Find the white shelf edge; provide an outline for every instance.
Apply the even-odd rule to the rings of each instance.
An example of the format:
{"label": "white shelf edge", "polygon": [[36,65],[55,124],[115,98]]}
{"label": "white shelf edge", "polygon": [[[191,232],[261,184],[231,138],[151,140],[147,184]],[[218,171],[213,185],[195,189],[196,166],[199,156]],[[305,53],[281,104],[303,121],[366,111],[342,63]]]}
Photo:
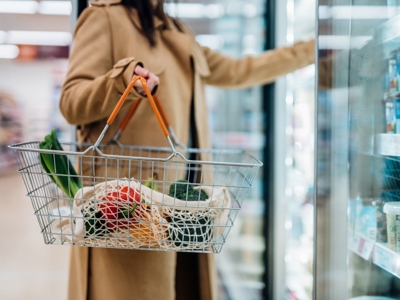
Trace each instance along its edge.
{"label": "white shelf edge", "polygon": [[384,245],[379,243],[375,243],[374,250],[373,260],[372,260],[374,264],[385,270],[398,278],[400,278],[400,254],[393,251],[388,248]]}
{"label": "white shelf edge", "polygon": [[375,245],[375,241],[360,233],[350,230],[348,232],[348,249],[361,257],[366,260],[370,259],[372,254],[374,245]]}
{"label": "white shelf edge", "polygon": [[380,134],[376,134],[375,137],[375,153],[380,155],[389,156],[400,156],[400,134],[386,134],[382,133]]}
{"label": "white shelf edge", "polygon": [[400,253],[397,253],[391,250],[384,244],[375,241],[370,239],[363,234],[349,230],[348,233],[348,238],[349,242],[348,249],[354,253],[358,255],[368,261],[371,260],[373,264],[377,266],[390,273],[400,279]]}
{"label": "white shelf edge", "polygon": [[396,15],[398,16],[393,17],[386,21],[381,25],[379,27],[377,31],[377,36],[379,37],[379,41],[383,43],[389,42],[396,38],[400,37],[400,15]]}

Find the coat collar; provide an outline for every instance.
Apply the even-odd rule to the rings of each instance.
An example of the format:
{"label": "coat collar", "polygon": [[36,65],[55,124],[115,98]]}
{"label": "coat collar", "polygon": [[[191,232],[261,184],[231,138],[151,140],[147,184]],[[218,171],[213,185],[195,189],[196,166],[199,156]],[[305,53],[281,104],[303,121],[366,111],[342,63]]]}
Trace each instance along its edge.
{"label": "coat collar", "polygon": [[[91,5],[96,6],[108,6],[121,4],[122,0],[95,0],[90,2]],[[134,24],[137,28],[141,30],[142,28],[138,14],[136,9],[127,9],[128,13]],[[158,18],[154,16],[154,23],[156,28],[160,28],[164,26],[165,25],[168,27],[169,24],[166,24]]]}
{"label": "coat collar", "polygon": [[94,1],[90,1],[90,4],[94,6],[108,6],[116,4],[120,4],[122,0],[92,0]]}

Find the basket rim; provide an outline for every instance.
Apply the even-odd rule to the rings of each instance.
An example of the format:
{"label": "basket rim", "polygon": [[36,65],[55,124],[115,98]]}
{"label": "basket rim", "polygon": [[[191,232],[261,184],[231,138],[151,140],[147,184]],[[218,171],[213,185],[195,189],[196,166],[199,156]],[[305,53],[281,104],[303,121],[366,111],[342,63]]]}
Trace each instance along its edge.
{"label": "basket rim", "polygon": [[[39,145],[40,141],[31,141],[8,145],[7,147],[15,151],[54,154],[91,157],[92,156],[87,154],[94,150],[101,156],[96,156],[97,158],[101,157],[115,159],[150,161],[154,161],[167,162],[172,160],[177,157],[180,157],[185,163],[202,164],[247,167],[260,168],[264,164],[252,154],[245,150],[241,149],[208,149],[182,148],[185,152],[196,153],[203,153],[216,154],[220,153],[233,154],[242,154],[242,156],[249,156],[255,163],[245,163],[223,162],[200,160],[192,160],[188,159],[179,151],[173,153],[169,147],[139,146],[124,145],[120,144],[115,144],[117,147],[125,149],[159,151],[164,152],[172,154],[166,158],[143,157],[137,156],[129,156],[109,154],[104,154],[99,148],[108,146],[111,144],[101,144],[95,147],[92,143],[72,142],[60,142],[61,145],[78,146],[88,147],[86,150],[81,152],[77,151],[51,150],[36,148],[28,148],[23,146],[30,145]],[[174,160],[173,162],[178,162]]]}

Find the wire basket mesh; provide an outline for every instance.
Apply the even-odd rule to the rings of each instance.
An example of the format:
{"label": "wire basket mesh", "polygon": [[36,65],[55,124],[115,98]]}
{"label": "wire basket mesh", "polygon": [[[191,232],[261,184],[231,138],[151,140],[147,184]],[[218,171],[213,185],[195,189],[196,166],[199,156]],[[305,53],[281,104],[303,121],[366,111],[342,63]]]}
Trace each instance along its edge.
{"label": "wire basket mesh", "polygon": [[[106,126],[95,144],[73,143],[65,143],[57,149],[43,149],[37,141],[8,146],[15,151],[18,165],[46,244],[59,244],[95,247],[192,252],[220,252],[240,208],[262,163],[252,155],[243,150],[189,149],[178,142],[158,99],[152,96],[144,79],[135,76],[122,96],[107,122]],[[170,148],[129,146],[122,145],[117,139],[139,104],[139,99],[132,106],[114,138],[106,144],[101,144],[102,139],[124,102],[128,93],[137,80],[141,80],[149,101],[170,146]],[[45,164],[44,160],[51,164],[52,170]],[[59,144],[55,136],[54,143]]]}
{"label": "wire basket mesh", "polygon": [[[176,156],[166,161],[172,151],[168,148],[155,148],[113,145],[99,145],[98,149],[105,155],[100,155],[93,149],[86,153],[71,151],[76,147],[84,149],[90,146],[83,144],[63,144],[64,153],[53,153],[54,159],[66,153],[77,169],[77,175],[84,187],[71,199],[62,192],[43,169],[39,159],[40,150],[38,141],[10,146],[16,151],[17,163],[41,229],[46,244],[67,244],[92,247],[178,251],[193,252],[220,252],[222,247],[261,164],[256,158],[244,151],[228,150],[208,150],[186,149],[180,152],[183,156]],[[207,194],[207,200],[201,202],[200,193],[193,199],[178,199],[175,191],[171,194],[171,188],[174,184],[184,190],[201,189]],[[187,160],[181,157],[208,155],[211,161]],[[119,215],[121,211],[131,209],[136,204],[134,216],[127,217]],[[130,199],[131,194],[139,195],[139,201]],[[176,185],[177,180],[187,180]]]}

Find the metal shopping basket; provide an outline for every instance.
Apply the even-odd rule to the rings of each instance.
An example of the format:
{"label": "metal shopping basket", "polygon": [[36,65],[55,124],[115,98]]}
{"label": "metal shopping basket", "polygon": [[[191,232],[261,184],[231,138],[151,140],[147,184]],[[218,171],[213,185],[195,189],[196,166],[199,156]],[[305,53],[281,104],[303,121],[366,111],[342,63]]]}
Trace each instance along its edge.
{"label": "metal shopping basket", "polygon": [[[94,145],[82,143],[62,143],[63,150],[44,150],[39,147],[39,142],[22,143],[8,146],[15,151],[18,167],[23,179],[46,244],[56,244],[111,248],[192,252],[220,252],[240,208],[262,163],[252,155],[242,150],[188,149],[178,142],[158,99],[152,96],[144,78],[135,76],[125,91],[107,122],[103,131]],[[136,99],[111,143],[101,144],[104,135],[122,106],[127,96],[137,80],[141,81],[153,110],[170,147],[165,148],[122,145],[118,140],[119,136],[141,101]],[[54,163],[55,172],[52,174],[42,166],[42,155],[48,155]],[[60,173],[61,167],[56,161],[68,158],[71,164],[67,164],[68,173]],[[68,181],[67,190],[59,190],[55,177]],[[78,181],[83,187],[71,194],[73,182]],[[77,171],[73,171],[73,164]]]}

